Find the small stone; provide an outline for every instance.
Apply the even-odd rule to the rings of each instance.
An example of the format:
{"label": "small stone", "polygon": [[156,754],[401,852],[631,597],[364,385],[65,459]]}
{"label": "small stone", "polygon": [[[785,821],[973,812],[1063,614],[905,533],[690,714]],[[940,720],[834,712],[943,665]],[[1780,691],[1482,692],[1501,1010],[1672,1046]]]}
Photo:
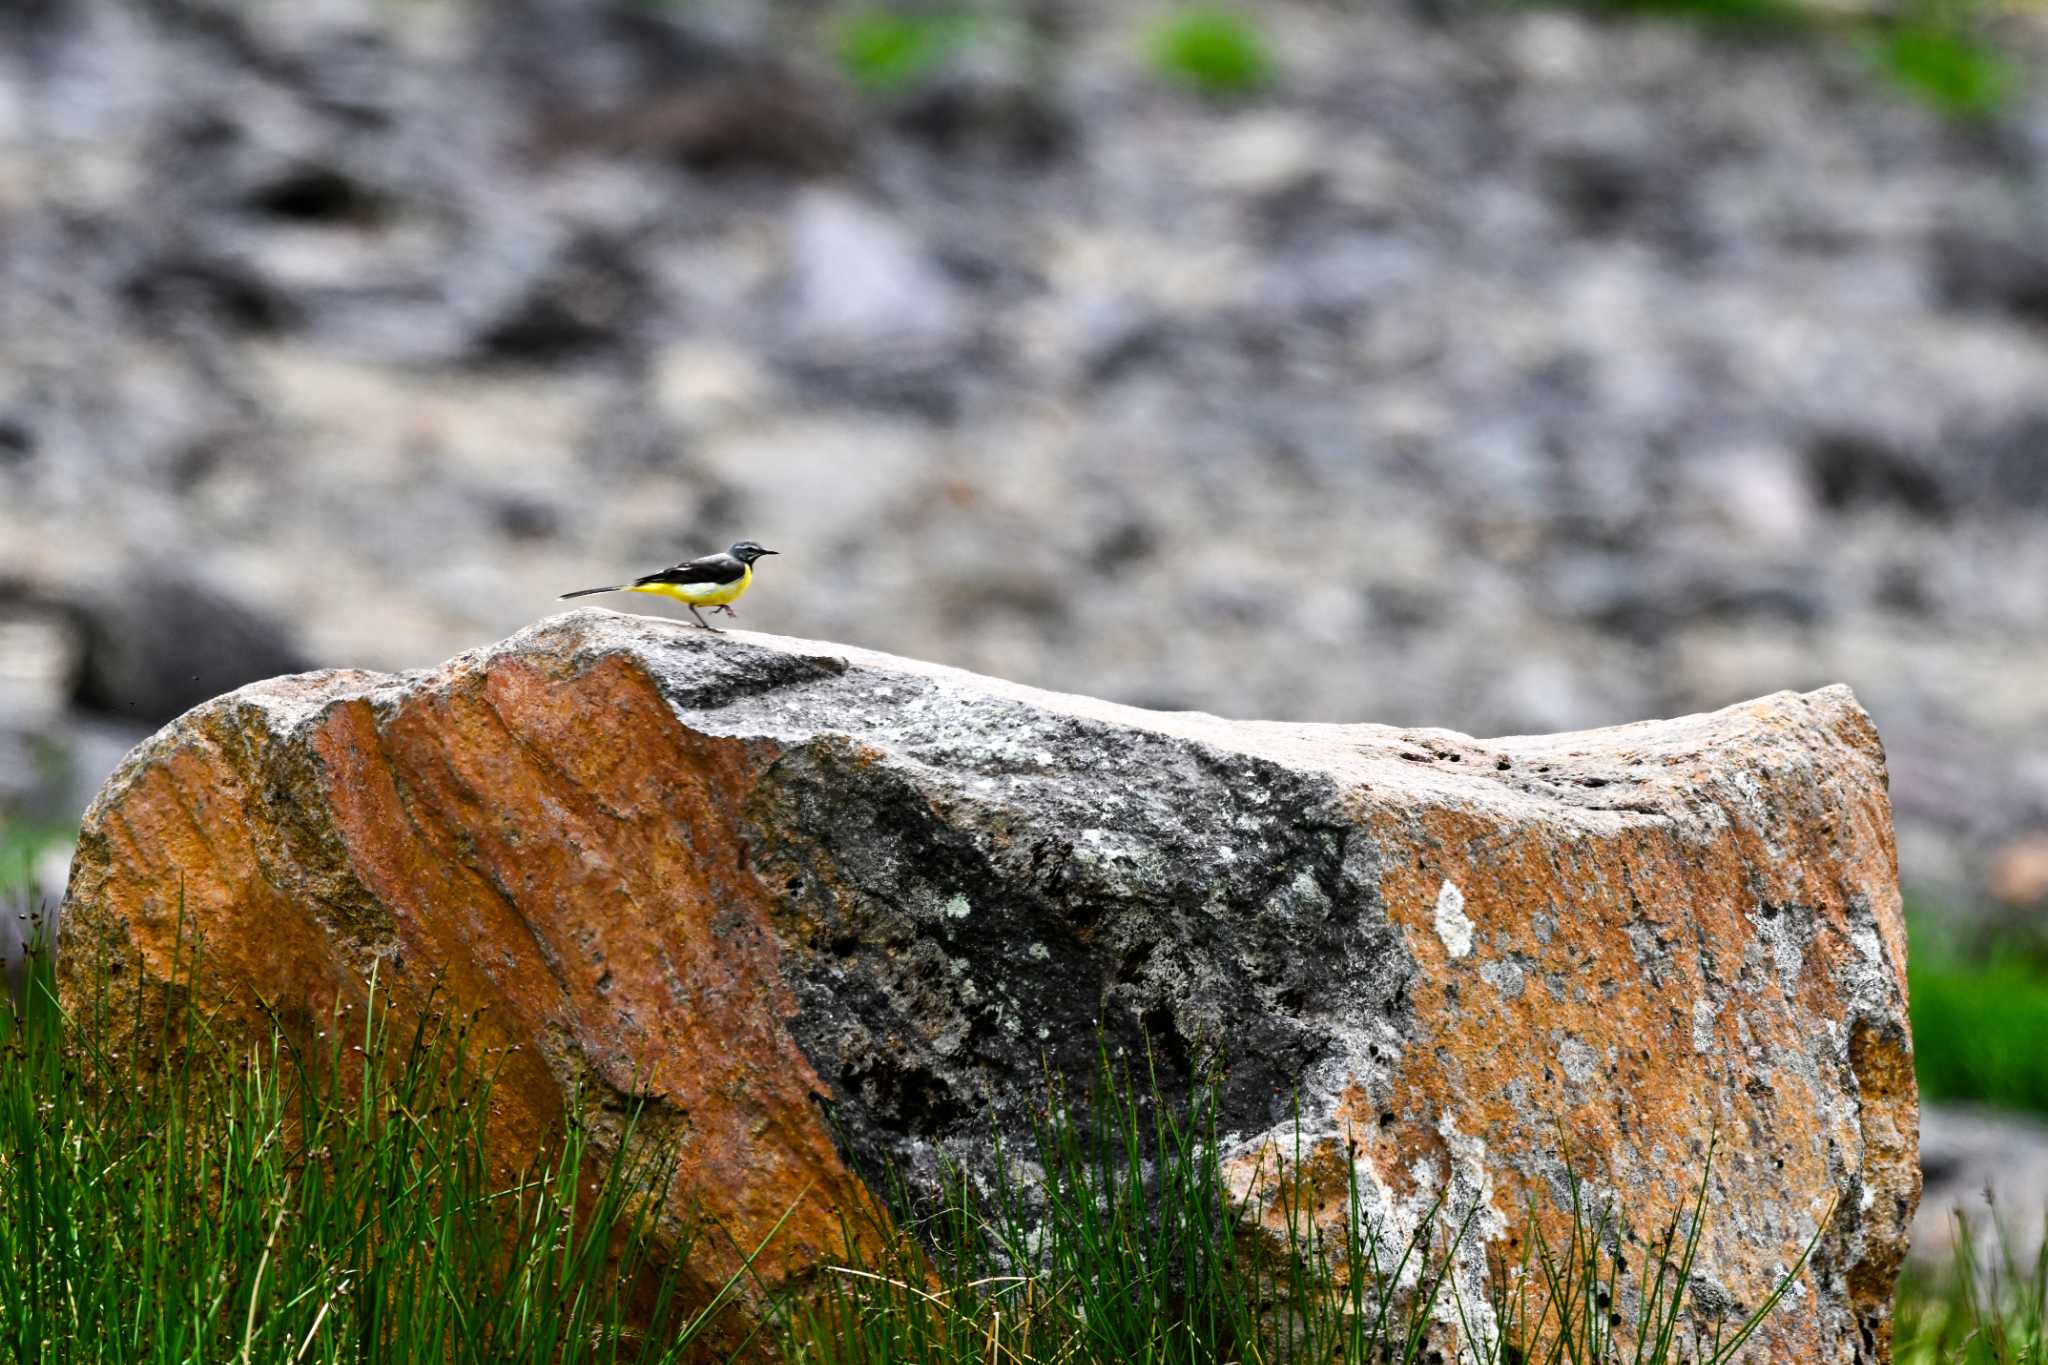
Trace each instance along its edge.
{"label": "small stone", "polygon": [[763,408],[776,390],[772,374],[751,355],[740,349],[698,341],[674,343],[661,349],[653,358],[650,395],[659,414],[685,431],[740,417]]}
{"label": "small stone", "polygon": [[789,333],[805,349],[858,359],[870,350],[923,352],[951,347],[962,338],[964,319],[953,285],[898,219],[861,199],[838,191],[814,190],[802,195],[792,212],[788,231],[790,291]]}
{"label": "small stone", "polygon": [[1320,124],[1311,119],[1285,111],[1258,111],[1237,115],[1205,149],[1196,169],[1202,182],[1219,191],[1254,196],[1267,196],[1287,190],[1318,174],[1326,161]]}
{"label": "small stone", "polygon": [[1774,546],[1793,547],[1805,543],[1820,527],[1820,509],[1812,480],[1794,452],[1780,448],[1745,447],[1698,460],[1687,471],[1701,495],[1739,536]]}
{"label": "small stone", "polygon": [[2031,909],[2048,903],[2048,832],[2038,832],[2010,842],[1995,854],[1987,881],[1987,889],[1992,897],[2003,904],[2016,909]]}

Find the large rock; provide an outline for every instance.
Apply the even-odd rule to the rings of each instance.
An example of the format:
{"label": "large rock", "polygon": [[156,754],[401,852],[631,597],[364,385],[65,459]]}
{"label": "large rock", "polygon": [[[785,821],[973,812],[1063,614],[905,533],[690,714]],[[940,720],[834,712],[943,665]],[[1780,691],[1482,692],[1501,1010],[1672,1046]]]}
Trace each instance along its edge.
{"label": "large rock", "polygon": [[1905,1011],[1903,939],[1882,747],[1846,689],[1779,695],[1707,715],[1572,735],[1480,741],[1444,731],[1249,722],[1135,710],[848,649],[579,610],[424,674],[317,673],[250,686],[191,712],[135,751],[89,812],[65,911],[67,989],[81,991],[96,948],[140,955],[144,979],[168,972],[180,910],[207,935],[216,979],[310,1027],[336,1001],[359,1001],[373,965],[401,1008],[417,1009],[432,981],[463,1008],[484,1007],[491,1044],[516,1045],[497,1136],[505,1155],[529,1148],[575,1086],[607,1112],[641,1096],[687,1155],[682,1191],[746,1244],[796,1203],[775,1274],[795,1275],[841,1246],[834,1203],[871,1203],[859,1176],[884,1160],[924,1177],[943,1154],[987,1161],[990,1125],[1016,1130],[1041,1097],[1041,1060],[1085,1074],[1098,1044],[1153,1048],[1175,1086],[1214,1048],[1230,1061],[1222,1102],[1244,1175],[1267,1140],[1293,1150],[1295,1094],[1311,1142],[1360,1144],[1366,1201],[1398,1236],[1449,1186],[1454,1206],[1483,1203],[1462,1268],[1468,1306],[1529,1205],[1552,1206],[1568,1152],[1594,1188],[1649,1228],[1689,1200],[1714,1137],[1712,1215],[1694,1282],[1696,1303],[1753,1308],[1838,1201],[1809,1271],[1761,1340],[1776,1361],[1888,1360],[1890,1295],[1917,1196],[1916,1103]]}

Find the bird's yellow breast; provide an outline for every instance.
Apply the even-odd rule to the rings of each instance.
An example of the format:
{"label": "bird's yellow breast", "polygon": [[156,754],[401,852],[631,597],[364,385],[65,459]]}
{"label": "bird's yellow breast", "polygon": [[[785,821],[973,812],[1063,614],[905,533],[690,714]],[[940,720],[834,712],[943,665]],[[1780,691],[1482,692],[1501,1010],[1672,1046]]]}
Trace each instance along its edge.
{"label": "bird's yellow breast", "polygon": [[712,606],[729,604],[741,597],[750,585],[753,575],[753,565],[746,564],[739,578],[729,583],[719,584],[686,584],[652,583],[633,587],[628,590],[662,596],[697,606]]}

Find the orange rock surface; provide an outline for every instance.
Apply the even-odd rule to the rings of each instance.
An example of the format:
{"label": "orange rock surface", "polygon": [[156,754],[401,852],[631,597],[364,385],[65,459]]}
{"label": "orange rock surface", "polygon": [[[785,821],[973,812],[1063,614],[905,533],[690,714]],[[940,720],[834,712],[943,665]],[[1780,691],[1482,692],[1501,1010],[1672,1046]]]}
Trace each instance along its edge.
{"label": "orange rock surface", "polygon": [[685,1156],[675,1213],[714,1217],[732,1236],[704,1240],[695,1272],[710,1286],[793,1205],[764,1277],[797,1280],[842,1249],[840,1209],[875,1207],[858,1174],[892,1164],[915,1180],[1029,1121],[1045,1063],[1085,1073],[1097,1044],[1154,1048],[1171,1085],[1217,1049],[1231,1060],[1221,1100],[1242,1179],[1296,1127],[1325,1153],[1358,1144],[1370,1211],[1398,1236],[1445,1190],[1452,1208],[1479,1207],[1458,1276],[1474,1296],[1524,1215],[1560,1192],[1566,1161],[1647,1229],[1690,1201],[1710,1138],[1719,1143],[1695,1301],[1740,1312],[1760,1301],[1835,1203],[1840,1209],[1755,1359],[1887,1361],[1890,1297],[1919,1185],[1902,930],[1882,747],[1846,689],[1773,697],[1707,715],[1571,735],[1480,742],[1444,731],[1249,722],[1135,710],[840,648],[581,610],[423,674],[320,673],[255,685],[191,711],[132,754],[89,811],[64,912],[63,981],[75,995],[106,954],[139,961],[144,981],[169,974],[181,917],[205,936],[213,983],[254,1023],[258,997],[298,1030],[363,997],[371,970],[401,1011],[425,1008],[429,992],[482,1015],[486,1045],[512,1049],[493,1138],[507,1167],[530,1155],[573,1094],[611,1114],[638,1100]]}

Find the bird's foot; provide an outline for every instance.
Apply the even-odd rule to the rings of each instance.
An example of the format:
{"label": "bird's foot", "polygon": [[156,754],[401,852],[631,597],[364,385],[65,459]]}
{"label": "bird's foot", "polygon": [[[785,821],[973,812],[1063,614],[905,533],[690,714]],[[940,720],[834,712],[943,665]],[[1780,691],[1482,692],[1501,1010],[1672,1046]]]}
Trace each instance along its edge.
{"label": "bird's foot", "polygon": [[736,612],[729,604],[719,604],[712,608],[713,614],[722,613],[728,617],[736,619]]}

